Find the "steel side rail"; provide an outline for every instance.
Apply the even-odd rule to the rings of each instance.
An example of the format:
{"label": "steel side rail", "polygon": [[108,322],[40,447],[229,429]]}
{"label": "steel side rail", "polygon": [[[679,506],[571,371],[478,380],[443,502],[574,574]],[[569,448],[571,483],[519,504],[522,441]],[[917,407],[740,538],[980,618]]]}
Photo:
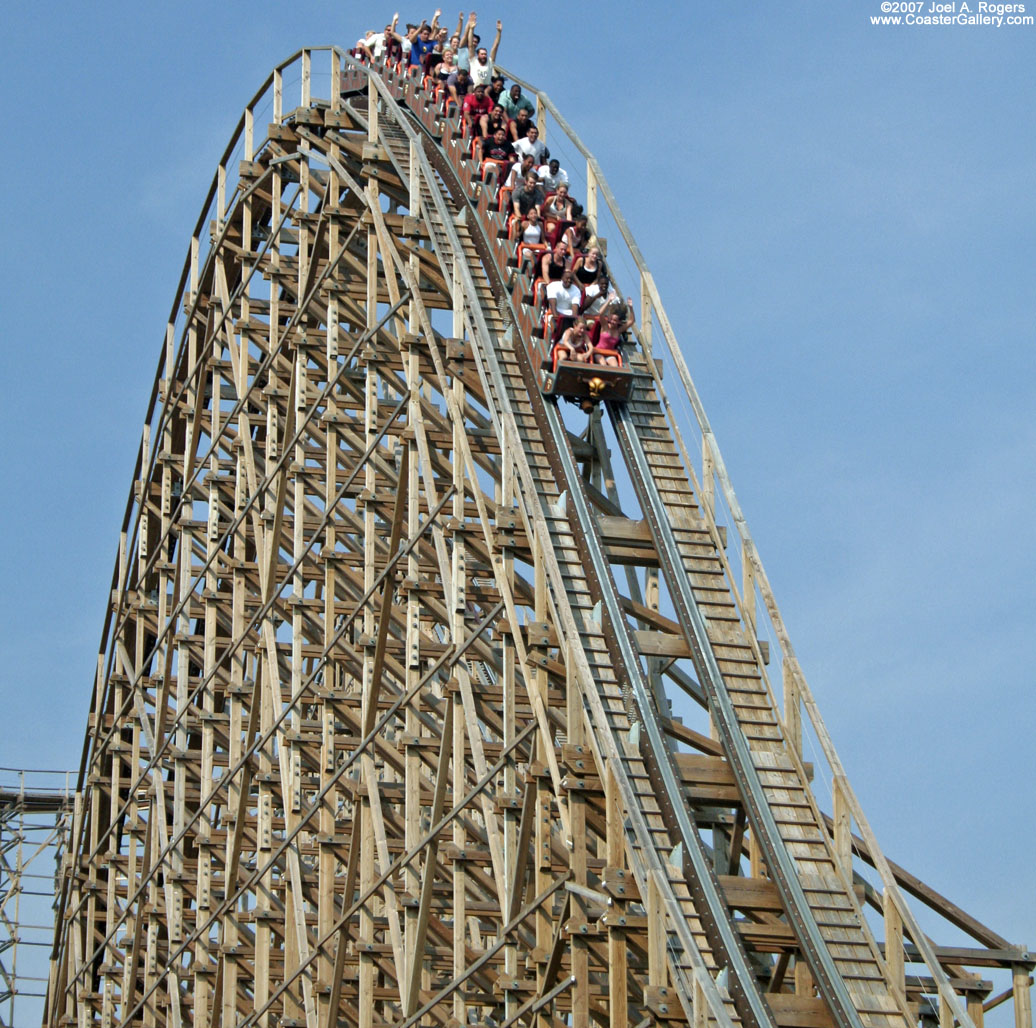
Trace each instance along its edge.
{"label": "steel side rail", "polygon": [[570,499],[601,586],[603,604],[614,630],[614,639],[620,650],[645,732],[647,745],[662,782],[664,792],[669,801],[690,868],[714,915],[714,919],[730,964],[731,974],[744,989],[746,999],[760,1025],[770,1023],[774,1019],[754,986],[756,979],[748,965],[740,940],[732,927],[701,838],[687,808],[681,783],[672,763],[670,748],[654,714],[655,706],[644,676],[611,572],[582,483],[582,478],[567,441],[567,431],[555,404],[544,403],[549,424],[562,460]]}
{"label": "steel side rail", "polygon": [[[377,73],[347,55],[342,56],[350,65],[362,70],[384,100],[388,101],[382,115],[388,114],[417,147],[419,168],[426,182],[434,186],[430,190],[439,220],[453,251],[452,257],[464,290],[469,300],[466,309],[481,330],[482,338],[489,339],[488,329],[482,317],[470,269],[463,256],[463,249],[439,189],[435,185],[435,174],[420,144],[416,132],[407,119],[398,117],[394,109],[397,98]],[[670,918],[685,950],[694,962],[695,977],[705,996],[712,1016],[716,1018],[722,1028],[733,1028],[715,981],[706,969],[685,922],[678,901],[673,893],[666,887],[666,904],[670,911]],[[755,980],[746,964],[730,968],[737,980],[750,986],[745,990],[747,1000],[760,1026],[774,1025],[773,1018],[753,987]],[[485,364],[493,383],[493,391],[502,402],[505,415],[509,413],[506,388],[491,344],[475,351],[480,364]],[[627,813],[638,823],[638,845],[647,855],[654,852],[649,833],[640,813],[630,801],[635,794],[627,782],[623,791],[627,800]],[[727,949],[728,954],[739,954],[736,936],[729,924],[724,906],[718,895],[714,894],[716,921],[732,944]],[[628,665],[639,670],[628,636],[620,627],[625,624],[613,589],[610,593],[609,613],[615,616],[616,634],[625,638],[633,659]],[[668,750],[654,719],[648,719],[650,723],[649,738],[656,752],[666,754]],[[687,839],[686,849],[690,852],[700,849],[700,839],[694,844],[695,834],[686,813],[679,804],[686,828],[680,826]],[[667,759],[658,763],[668,771],[669,779],[667,786],[672,797],[678,795],[679,783]],[[607,571],[608,566],[593,529],[585,535],[597,545],[596,567],[599,574],[602,567]],[[630,674],[643,704],[649,702],[647,693],[639,674]],[[560,571],[552,560],[554,586],[563,593]],[[572,489],[570,483],[569,496],[577,495],[585,506],[581,486]],[[621,759],[616,748],[616,776],[621,775]],[[472,217],[468,225],[482,231],[477,217]],[[659,885],[669,886],[664,873],[657,875]],[[594,523],[585,516],[580,517],[581,528]],[[542,521],[542,512],[536,511],[538,519]],[[581,477],[576,473],[575,482],[581,482]],[[611,582],[608,574],[601,580]],[[707,867],[703,879],[708,880]],[[405,177],[404,169],[397,169]]]}
{"label": "steel side rail", "polygon": [[703,618],[693,594],[663,502],[652,476],[638,435],[624,404],[610,403],[609,408],[658,551],[660,561],[680,623],[691,647],[698,676],[709,700],[709,710],[744,793],[752,825],[758,827],[767,865],[772,873],[822,995],[828,1001],[837,1025],[843,1028],[863,1028],[862,1021],[815,922],[792,860],[784,847],[722,677]]}

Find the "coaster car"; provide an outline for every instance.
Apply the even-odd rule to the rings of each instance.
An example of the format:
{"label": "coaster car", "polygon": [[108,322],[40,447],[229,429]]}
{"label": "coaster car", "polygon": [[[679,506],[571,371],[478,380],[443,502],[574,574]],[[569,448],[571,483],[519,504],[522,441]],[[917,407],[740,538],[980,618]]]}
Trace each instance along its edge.
{"label": "coaster car", "polygon": [[633,372],[625,366],[616,367],[572,361],[560,360],[552,364],[545,362],[541,375],[542,390],[545,395],[565,398],[579,405],[583,410],[590,411],[603,400],[614,401],[628,400],[632,384]]}

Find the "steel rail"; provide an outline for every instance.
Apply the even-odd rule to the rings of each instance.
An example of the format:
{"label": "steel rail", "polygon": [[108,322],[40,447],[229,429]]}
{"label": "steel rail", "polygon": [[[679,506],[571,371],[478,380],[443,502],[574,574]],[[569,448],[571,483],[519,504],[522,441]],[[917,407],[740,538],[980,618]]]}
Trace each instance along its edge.
{"label": "steel rail", "polygon": [[751,825],[757,830],[765,858],[816,982],[839,1028],[863,1028],[862,1022],[819,929],[797,875],[795,864],[784,846],[724,681],[701,613],[683,565],[666,509],[653,477],[638,434],[625,404],[610,402],[608,408],[653,537],[678,620],[691,647],[696,673],[709,699],[709,711],[741,787]]}
{"label": "steel rail", "polygon": [[[416,156],[420,172],[430,186],[429,193],[434,204],[438,223],[434,227],[440,229],[448,240],[458,278],[468,300],[465,311],[472,320],[473,337],[477,340],[480,335],[486,343],[476,349],[481,371],[489,376],[493,395],[501,404],[502,410],[491,410],[496,419],[502,417],[511,422],[512,437],[517,437],[513,413],[510,408],[507,386],[495,357],[495,349],[490,343],[490,334],[478,300],[478,295],[451,215],[435,182],[435,175],[417,135],[414,125],[421,125],[422,138],[431,140],[438,150],[438,142],[428,135],[419,119],[411,120],[399,117],[398,98],[375,71],[344,54],[347,65],[363,71],[384,101],[382,114],[388,113],[410,142],[416,144]],[[695,978],[715,1017],[721,1026],[732,1028],[716,983],[704,964],[684,919],[682,910],[675,894],[669,890],[665,896],[674,928],[694,966]],[[628,812],[637,828],[637,846],[646,854],[654,854],[649,831],[636,804],[631,802],[635,794],[627,781],[620,781],[627,801]],[[758,1028],[764,1028],[774,1023],[767,1008],[754,994],[750,1005]],[[560,594],[565,592],[556,562],[551,562],[555,586]],[[483,231],[476,217],[466,223],[471,234]],[[397,166],[396,170],[405,182],[409,176],[409,169]],[[744,979],[738,973],[738,979],[750,983],[755,979],[747,970],[746,963]],[[726,916],[720,903],[718,922],[726,924]],[[616,771],[621,759],[615,744]],[[545,407],[542,397],[534,401]],[[732,931],[727,923],[727,932],[732,938]],[[748,994],[753,994],[755,990],[747,989]],[[630,667],[637,667],[634,659]],[[625,623],[618,620],[616,627]],[[542,520],[542,510],[537,512]],[[439,254],[440,262],[445,255]],[[664,874],[658,877],[665,880]],[[571,489],[570,494],[578,490]]]}
{"label": "steel rail", "polygon": [[687,805],[685,793],[671,758],[671,749],[655,715],[655,704],[647,683],[594,518],[583,487],[583,480],[567,440],[567,432],[556,405],[541,400],[561,461],[572,504],[583,535],[583,540],[600,584],[601,597],[612,631],[611,637],[619,650],[646,737],[642,745],[647,747],[649,764],[654,767],[664,798],[663,809],[668,808],[683,846],[683,861],[689,877],[705,900],[729,963],[731,992],[740,991],[752,1012],[754,1020],[761,1025],[772,1023],[772,1015],[756,987],[756,977],[749,967],[745,951],[730,921],[714,870]]}
{"label": "steel rail", "polygon": [[[669,748],[655,718],[650,715],[652,703],[591,512],[585,497],[582,482],[555,407],[545,402],[536,388],[529,391],[535,411],[546,416],[561,463],[565,484],[578,512],[578,523],[598,580],[626,675],[635,695],[646,729],[651,757],[663,784],[664,797],[674,814],[683,848],[706,902],[731,970],[731,994],[741,991],[752,1021],[760,1028],[774,1024],[773,1016],[760,994],[739,938],[730,921],[700,837],[683,802],[680,783],[669,757]],[[708,971],[687,926],[678,901],[664,873],[657,876],[664,886],[674,928],[683,948],[695,965],[695,975],[707,998],[714,1015],[727,1020],[717,985]],[[448,237],[469,302],[466,310],[475,313],[488,342],[489,334],[481,315],[470,270],[463,256],[463,250],[438,189],[430,189],[439,219]],[[486,345],[476,354],[483,359],[496,397],[509,414],[508,392],[494,346]],[[647,856],[655,853],[646,824],[627,783],[626,793],[628,812],[636,823],[639,847]],[[384,98],[397,99],[376,73],[347,57],[349,63],[360,66]],[[410,141],[417,142],[415,130],[407,120],[394,117],[398,107],[393,103],[389,110]],[[485,232],[478,218],[467,219],[470,234]],[[509,298],[507,306],[515,326],[518,319]],[[435,178],[422,168],[426,183],[434,184]],[[408,170],[397,166],[397,171],[405,181]],[[438,145],[415,118],[426,138]],[[428,161],[419,147],[419,164]],[[614,756],[621,758],[617,744]],[[610,734],[607,724],[599,727]]]}

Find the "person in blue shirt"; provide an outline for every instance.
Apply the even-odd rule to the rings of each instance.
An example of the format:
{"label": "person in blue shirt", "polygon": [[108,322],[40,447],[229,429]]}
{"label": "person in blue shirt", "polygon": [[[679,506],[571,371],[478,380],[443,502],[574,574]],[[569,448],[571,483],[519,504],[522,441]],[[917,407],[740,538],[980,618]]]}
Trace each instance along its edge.
{"label": "person in blue shirt", "polygon": [[409,61],[411,66],[423,67],[424,57],[433,51],[436,44],[433,35],[433,27],[424,22],[411,34],[411,45]]}
{"label": "person in blue shirt", "polygon": [[438,22],[442,12],[438,8],[434,14],[431,26],[424,20],[416,27],[408,26],[407,38],[410,42],[408,65],[424,68],[425,59],[435,48],[438,41],[437,36],[439,28]]}

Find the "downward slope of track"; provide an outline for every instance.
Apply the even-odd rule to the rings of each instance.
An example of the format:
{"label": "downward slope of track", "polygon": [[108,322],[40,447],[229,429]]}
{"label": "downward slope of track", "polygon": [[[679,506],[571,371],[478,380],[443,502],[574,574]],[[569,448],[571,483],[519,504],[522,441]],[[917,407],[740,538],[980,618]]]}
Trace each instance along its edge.
{"label": "downward slope of track", "polygon": [[[569,651],[578,661],[595,732],[595,748],[615,774],[627,814],[627,844],[631,866],[643,897],[656,888],[663,904],[671,977],[689,1019],[694,1013],[695,982],[708,1001],[713,1016],[729,1026],[741,1018],[756,1026],[773,1024],[768,1010],[752,984],[754,979],[717,888],[693,895],[683,868],[669,860],[677,841],[657,792],[649,762],[668,759],[652,753],[642,757],[640,746],[630,742],[630,724],[620,674],[631,679],[646,702],[647,692],[635,660],[618,666],[609,640],[629,629],[596,612],[602,590],[615,590],[604,558],[587,559],[587,535],[597,535],[592,518],[574,518],[565,498],[577,495],[585,506],[580,476],[566,469],[523,346],[517,345],[513,314],[492,261],[483,260],[490,251],[482,226],[465,224],[472,212],[456,180],[448,190],[444,179],[451,179],[448,162],[436,161],[443,178],[423,173],[421,183],[422,214],[444,271],[470,293],[465,307],[471,312],[470,334],[486,393],[502,430],[517,439],[527,500],[535,499],[534,515],[550,545],[544,551],[556,603],[572,632]],[[413,128],[383,117],[378,135],[401,177],[408,175]],[[721,997],[713,979],[725,964],[731,966],[731,1001]],[[701,844],[695,832],[684,848]],[[708,869],[702,853],[702,870],[708,878]]]}
{"label": "downward slope of track", "polygon": [[[640,353],[631,360],[638,373],[631,403],[611,405],[612,419],[646,515],[726,753],[736,772],[753,831],[760,842],[793,926],[826,1003],[840,1026],[900,1028],[905,1004],[890,994],[878,948],[838,867],[802,769],[788,754],[779,717],[740,622],[738,607],[698,507],[646,361]],[[711,921],[715,946],[734,934],[707,861],[693,858],[702,855],[699,837],[675,776],[590,508],[557,409],[543,401],[523,347],[514,347],[520,311],[505,319],[502,283],[507,270],[494,255],[495,224],[474,219],[461,177],[449,174],[459,148],[444,145],[436,162],[446,178],[455,178],[450,195],[454,220],[463,212],[465,222],[458,232],[479,308],[484,313],[490,344],[483,352],[487,390],[512,419],[548,527],[566,600],[577,625],[605,723],[626,772],[627,782],[656,842],[634,839],[634,867],[648,849],[661,857],[676,838],[683,842],[699,905]],[[646,729],[643,758],[624,743],[622,732],[628,722],[614,668],[628,680]],[[427,98],[408,81],[397,92],[416,114],[427,114]],[[424,212],[435,236],[443,230],[430,195]],[[715,966],[697,916],[697,949]],[[399,132],[398,168],[409,155],[407,136]],[[735,966],[744,955],[735,940],[724,948]],[[562,491],[568,496],[568,510],[558,508]],[[765,1008],[749,1002],[753,1018]],[[736,978],[751,980],[746,965]],[[608,635],[591,630],[607,624]],[[604,602],[595,618],[593,603]],[[471,237],[481,234],[481,248]]]}
{"label": "downward slope of track", "polygon": [[[849,884],[836,863],[827,831],[812,797],[801,762],[792,759],[772,695],[765,684],[716,546],[700,511],[654,383],[646,373],[637,377],[629,403],[609,405],[609,413],[648,520],[681,624],[691,648],[698,677],[708,697],[711,715],[741,788],[749,820],[816,980],[840,1024],[859,1023],[892,1028],[903,1024],[905,1013],[889,991],[879,950],[857,906]],[[648,370],[642,353],[630,354],[631,365]]]}

